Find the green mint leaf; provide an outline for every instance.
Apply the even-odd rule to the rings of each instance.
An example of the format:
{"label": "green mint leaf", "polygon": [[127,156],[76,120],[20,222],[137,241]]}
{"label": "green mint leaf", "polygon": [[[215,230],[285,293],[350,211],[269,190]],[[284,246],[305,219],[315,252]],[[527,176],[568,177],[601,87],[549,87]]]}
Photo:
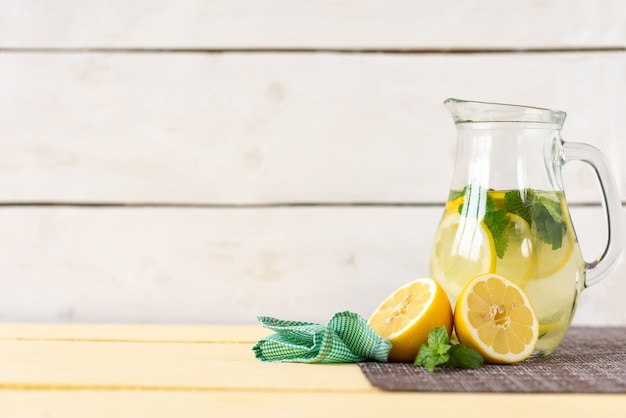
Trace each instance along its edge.
{"label": "green mint leaf", "polygon": [[[442,326],[432,329],[428,336],[428,344],[431,348],[436,349],[441,349],[447,345],[449,345],[449,338],[448,333],[446,327]],[[448,347],[445,351],[447,351]]]}
{"label": "green mint leaf", "polygon": [[507,211],[504,209],[487,211],[483,220],[485,224],[490,231],[493,239],[497,257],[502,258],[508,245],[508,235],[507,230],[508,228]]}
{"label": "green mint leaf", "polygon": [[422,366],[429,372],[433,372],[435,366],[445,363],[449,358],[447,354],[443,355],[437,355],[427,344],[423,344],[420,348],[417,356],[414,362],[415,365]]}
{"label": "green mint leaf", "polygon": [[495,209],[495,204],[492,198],[487,193],[486,198],[486,213],[489,213],[494,211]]}
{"label": "green mint leaf", "polygon": [[[485,224],[489,230],[493,238],[496,251],[498,257],[502,258],[508,245],[508,240],[507,227],[508,223],[506,215],[507,211],[504,209],[496,209],[494,201],[483,187],[472,185],[468,185],[463,189],[465,197],[464,202],[474,201],[478,203],[473,205],[479,212],[483,212],[482,216]],[[478,218],[482,215],[479,213],[472,214],[468,213],[469,209],[465,207],[465,203],[459,206],[459,213],[464,216],[475,216]],[[482,207],[481,201],[484,201],[484,210]]]}
{"label": "green mint leaf", "polygon": [[553,250],[559,249],[562,245],[563,238],[566,232],[566,224],[562,223],[556,223],[552,221],[544,221],[544,226],[546,238],[544,240],[546,243],[551,244]]}
{"label": "green mint leaf", "polygon": [[491,233],[498,258],[503,258],[509,244],[509,229],[512,224],[508,213],[519,216],[527,222],[536,238],[551,246],[553,250],[559,249],[567,232],[567,224],[564,219],[564,214],[557,194],[552,198],[544,192],[537,192],[531,189],[511,190],[505,192],[502,207],[499,200],[497,208],[487,189],[478,185],[469,184],[461,191],[455,192],[454,197],[464,196],[464,203],[459,206],[459,214],[466,217],[472,217],[482,220]]}
{"label": "green mint leaf", "polygon": [[415,360],[414,364],[418,366],[423,366],[428,372],[433,373],[436,366],[442,366],[450,368],[479,368],[485,362],[479,353],[461,344],[451,344],[449,338],[446,328],[442,326],[431,330],[428,336],[428,342],[421,345]]}
{"label": "green mint leaf", "polygon": [[504,205],[505,209],[509,212],[517,215],[524,219],[528,224],[532,224],[532,204],[528,204],[522,197],[521,191],[517,190],[511,190],[506,192],[504,198]]}
{"label": "green mint leaf", "polygon": [[563,238],[567,231],[567,227],[564,221],[559,203],[550,199],[543,197],[537,197],[533,217],[533,223],[531,224],[539,238],[555,250],[561,247]]}
{"label": "green mint leaf", "polygon": [[546,197],[540,196],[536,196],[537,203],[542,206],[545,210],[550,216],[555,223],[562,223],[562,218],[561,207],[559,202],[553,200]]}
{"label": "green mint leaf", "polygon": [[449,351],[449,360],[442,366],[453,368],[478,368],[482,366],[484,362],[484,360],[478,352],[467,347],[461,344],[456,344],[451,347]]}
{"label": "green mint leaf", "polygon": [[442,326],[434,329],[428,334],[428,343],[421,345],[414,363],[416,365],[425,367],[427,371],[432,372],[434,371],[434,367],[446,363],[449,359],[448,351],[450,350],[451,346],[449,343],[449,339],[446,328]]}
{"label": "green mint leaf", "polygon": [[563,238],[566,233],[566,223],[564,222],[562,210],[560,203],[545,196],[539,195],[534,191],[530,189],[526,189],[522,191],[516,190],[509,191],[505,193],[504,204],[506,210],[521,217],[528,222],[538,238],[550,246],[555,250],[561,247]]}

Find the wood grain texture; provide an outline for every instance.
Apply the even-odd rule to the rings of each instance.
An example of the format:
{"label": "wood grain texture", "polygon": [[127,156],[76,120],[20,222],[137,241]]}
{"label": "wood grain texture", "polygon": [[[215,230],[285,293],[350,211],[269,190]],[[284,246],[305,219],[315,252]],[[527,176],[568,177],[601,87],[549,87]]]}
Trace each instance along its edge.
{"label": "wood grain texture", "polygon": [[[402,284],[418,276],[428,275],[430,251],[436,226],[442,213],[442,208],[319,208],[226,209],[54,208],[3,208],[0,216],[0,270],[2,274],[0,297],[0,321],[69,322],[255,323],[257,314],[325,323],[337,311],[350,310],[367,317],[386,295]],[[612,274],[604,281],[583,293],[575,324],[626,325],[626,308],[618,296],[626,293],[626,283],[620,273],[625,267],[622,259]],[[590,260],[601,252],[604,238],[600,208],[572,208],[572,214],[585,257]]]}
{"label": "wood grain texture", "polygon": [[297,3],[287,0],[206,1],[198,0],[169,1],[165,0],[144,0],[129,2],[121,0],[101,0],[86,2],[71,0],[44,2],[33,0],[8,0],[0,3],[0,47],[35,48],[261,48],[357,48],[478,49],[509,48],[518,49],[539,48],[626,47],[626,17],[623,2],[616,0],[604,0],[600,2],[559,0],[524,2],[503,2],[495,0],[459,1],[394,0],[390,1],[324,0]]}
{"label": "wood grain texture", "polygon": [[66,323],[62,324],[50,323],[29,323],[1,322],[0,327],[0,340],[33,341],[72,341],[95,342],[138,342],[146,343],[150,342],[191,343],[253,343],[264,336],[268,335],[268,329],[262,329],[260,325],[176,324],[157,324],[153,323],[143,324],[130,323],[120,324],[96,323]]}
{"label": "wood grain texture", "polygon": [[322,405],[328,417],[357,416],[374,418],[391,414],[402,415],[419,403],[421,414],[446,418],[458,417],[461,404],[464,418],[500,418],[504,409],[511,418],[534,418],[539,410],[549,416],[592,416],[596,414],[611,415],[618,411],[626,409],[626,396],[621,395],[605,396],[537,395],[501,394],[497,396],[482,394],[465,395],[440,393],[436,394],[394,393],[373,390],[362,393],[348,392],[321,393],[309,392],[281,393],[261,391],[178,392],[172,391],[13,391],[0,391],[0,413],[15,418],[28,418],[42,416],[73,418],[108,418],[112,416],[123,418],[134,418],[140,415],[161,418],[176,416],[191,418],[219,415],[234,418],[292,416],[307,418],[319,418],[319,408],[303,407],[313,405]]}
{"label": "wood grain texture", "polygon": [[[264,364],[254,358],[251,343],[164,343],[57,341],[0,341],[0,353],[8,360],[1,363],[3,374],[0,389],[17,389],[21,388],[63,390],[97,389],[104,390],[136,390],[205,391],[238,390],[290,391],[294,389],[293,381],[298,380],[298,389],[302,391],[361,391],[369,389],[370,385],[355,365],[347,364],[316,368],[306,364]],[[297,379],[306,372],[307,380]]]}
{"label": "wood grain texture", "polygon": [[[607,154],[624,196],[626,189],[626,152],[621,144],[626,130],[626,71],[626,52],[618,53],[422,55],[387,56],[332,54],[121,54],[0,53],[0,124],[3,128],[0,161],[0,202],[71,202],[241,204],[288,202],[443,202],[447,196],[454,163],[456,133],[451,119],[441,101],[450,96],[471,99],[543,106],[566,110],[569,115],[563,132],[565,140],[589,142]],[[591,168],[571,163],[564,172],[569,201],[598,202],[599,194]]]}
{"label": "wood grain texture", "polygon": [[[271,417],[282,416],[319,417],[320,409],[309,405],[322,405],[327,416],[348,416],[379,417],[387,414],[400,415],[420,404],[420,413],[444,418],[458,416],[459,404],[463,404],[463,415],[469,417],[499,417],[504,409],[511,418],[532,417],[538,410],[551,415],[609,414],[626,406],[626,396],[552,395],[476,394],[470,396],[451,393],[403,393],[382,391],[372,387],[355,364],[321,365],[260,363],[254,359],[249,341],[264,330],[259,327],[196,327],[196,336],[187,326],[183,332],[196,340],[208,336],[212,341],[227,332],[237,338],[227,343],[198,344],[145,342],[25,341],[0,341],[0,367],[3,371],[0,383],[0,415],[19,418],[37,416],[64,417],[125,417],[148,416],[157,418],[174,416],[197,417],[215,416],[242,417]],[[101,336],[125,334],[131,327],[139,334],[152,334],[153,326],[109,326],[105,329],[92,328],[92,332]],[[85,328],[37,325],[40,335],[57,334],[78,337],[83,334]],[[21,332],[16,324],[13,329],[18,334],[31,333],[32,324]],[[181,334],[173,328],[173,334]]]}

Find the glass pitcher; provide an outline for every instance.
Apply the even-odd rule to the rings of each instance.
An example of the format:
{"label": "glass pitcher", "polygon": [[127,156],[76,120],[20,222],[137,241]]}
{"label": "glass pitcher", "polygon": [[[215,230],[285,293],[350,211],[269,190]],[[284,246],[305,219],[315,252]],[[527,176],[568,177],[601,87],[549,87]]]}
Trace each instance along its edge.
{"label": "glass pitcher", "polygon": [[[573,318],[580,292],[605,276],[617,259],[621,250],[621,203],[615,182],[602,153],[588,144],[563,142],[560,133],[566,114],[561,111],[523,106],[448,99],[444,102],[451,113],[457,128],[457,146],[455,168],[447,203],[436,233],[430,263],[431,274],[444,288],[453,306],[466,283],[479,274],[494,272],[513,280],[527,292],[540,323],[539,338],[534,355],[550,354],[562,340]],[[570,217],[561,179],[561,167],[570,160],[579,160],[590,164],[596,172],[601,188],[608,229],[608,240],[603,252],[591,263],[583,259]]]}

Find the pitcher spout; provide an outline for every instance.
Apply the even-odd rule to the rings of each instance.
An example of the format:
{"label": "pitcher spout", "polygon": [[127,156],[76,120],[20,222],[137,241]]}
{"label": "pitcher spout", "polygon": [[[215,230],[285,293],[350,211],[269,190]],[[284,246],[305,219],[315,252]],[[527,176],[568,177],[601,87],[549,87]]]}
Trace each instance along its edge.
{"label": "pitcher spout", "polygon": [[566,117],[566,113],[562,111],[550,109],[518,105],[461,100],[453,98],[448,98],[444,103],[453,117],[455,124],[488,122],[499,123],[532,123],[549,125],[553,128],[561,129]]}

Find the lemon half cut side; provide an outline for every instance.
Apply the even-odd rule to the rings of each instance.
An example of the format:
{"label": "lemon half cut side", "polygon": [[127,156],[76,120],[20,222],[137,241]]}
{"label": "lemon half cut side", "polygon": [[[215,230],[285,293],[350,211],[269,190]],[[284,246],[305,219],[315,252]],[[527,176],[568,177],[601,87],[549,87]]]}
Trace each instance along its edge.
{"label": "lemon half cut side", "polygon": [[537,344],[539,333],[539,322],[528,297],[520,286],[514,282],[498,274],[484,274],[470,281],[459,297],[454,312],[454,324],[457,337],[462,344],[479,352],[487,362],[505,364],[519,362],[529,357],[533,352]]}
{"label": "lemon half cut side", "polygon": [[380,304],[369,318],[368,323],[380,336],[391,342],[392,346],[388,357],[390,361],[403,362],[413,362],[422,344],[427,342],[429,332],[436,327],[445,326],[450,336],[452,330],[453,316],[451,305],[445,292],[436,281],[428,277],[423,277],[414,280],[400,287],[391,294]]}

